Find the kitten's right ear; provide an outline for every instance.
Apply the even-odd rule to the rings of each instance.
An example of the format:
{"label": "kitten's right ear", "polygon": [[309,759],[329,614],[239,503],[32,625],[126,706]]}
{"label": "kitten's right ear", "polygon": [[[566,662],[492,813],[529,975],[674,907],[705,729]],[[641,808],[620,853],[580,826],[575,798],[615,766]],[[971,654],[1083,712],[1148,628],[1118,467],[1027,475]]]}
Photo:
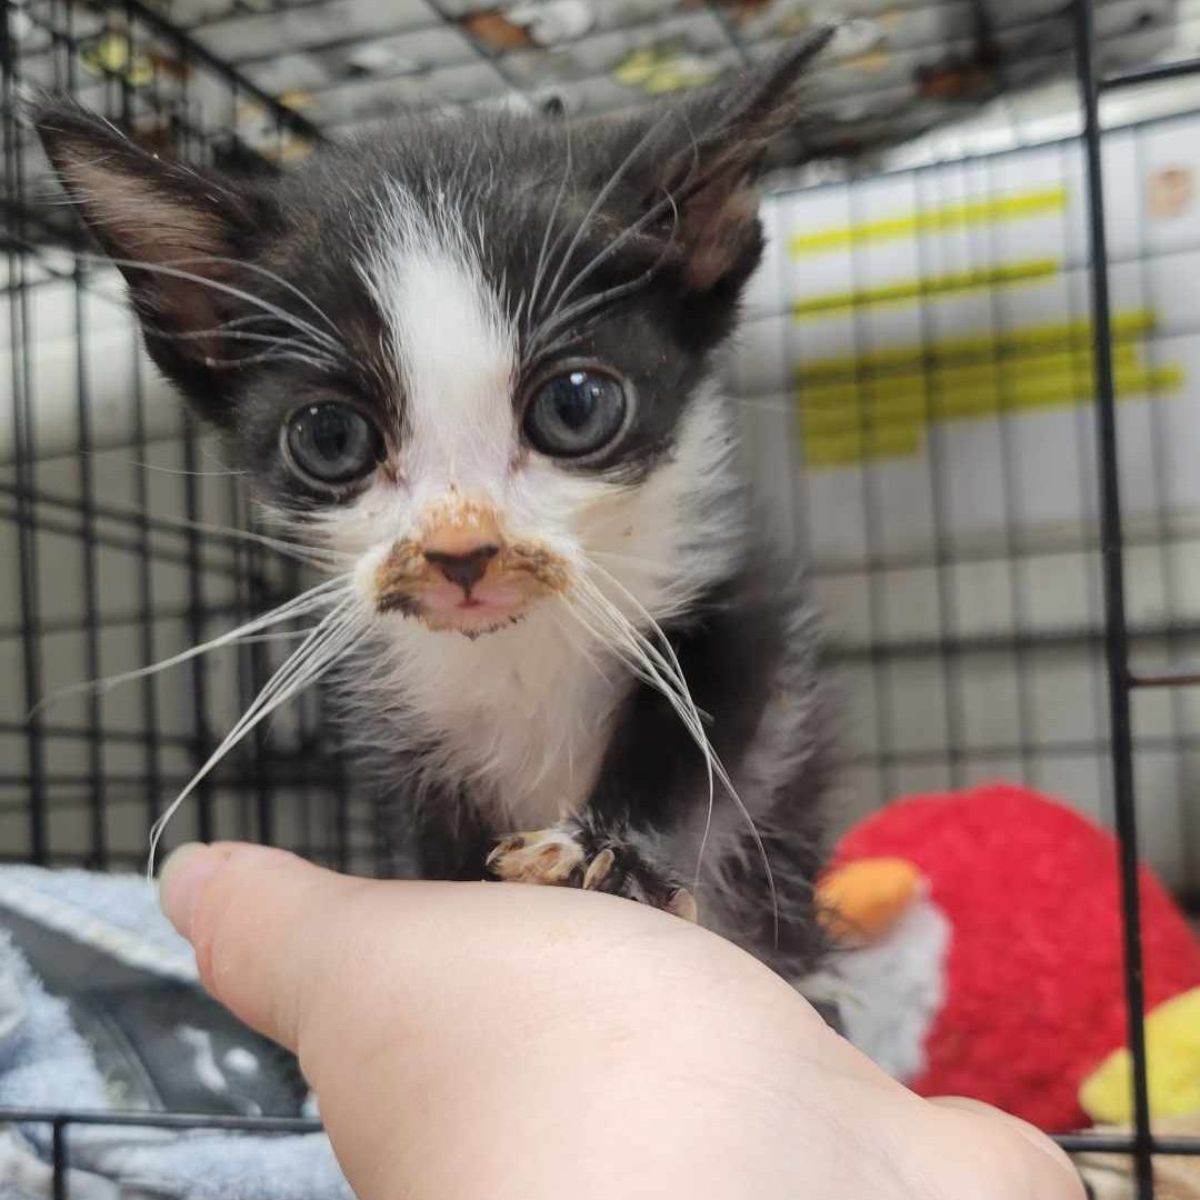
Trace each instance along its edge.
{"label": "kitten's right ear", "polygon": [[797,128],[812,117],[807,112],[805,79],[814,61],[831,42],[836,29],[824,25],[790,43],[764,62],[657,106],[649,105],[626,120],[600,117],[590,133],[606,172],[626,175],[640,192],[642,206],[656,208],[664,214],[659,230],[669,236],[681,268],[681,280],[694,295],[736,295],[758,263],[762,245],[757,182],[771,138],[785,129]]}
{"label": "kitten's right ear", "polygon": [[212,385],[209,376],[213,359],[228,358],[228,340],[222,354],[215,331],[235,306],[230,281],[250,239],[270,231],[275,216],[268,189],[193,169],[140,147],[113,124],[71,102],[45,101],[30,105],[29,117],[61,182],[103,249],[125,276],[146,332],[148,349],[162,369],[190,392]]}

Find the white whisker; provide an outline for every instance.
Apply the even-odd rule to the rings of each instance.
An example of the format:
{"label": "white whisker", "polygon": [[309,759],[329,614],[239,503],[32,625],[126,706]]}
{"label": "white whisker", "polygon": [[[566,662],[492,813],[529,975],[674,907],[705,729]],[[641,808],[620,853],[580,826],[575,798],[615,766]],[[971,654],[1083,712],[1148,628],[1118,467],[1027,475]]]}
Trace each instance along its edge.
{"label": "white whisker", "polygon": [[[146,324],[147,334],[163,340],[180,341],[200,341],[218,338],[233,341],[253,342],[271,347],[296,347],[302,352],[308,345],[304,340],[297,337],[285,337],[232,328],[232,323],[199,330],[176,333],[170,333]],[[331,356],[313,353],[307,356],[314,361],[321,361],[330,366],[336,366],[338,361]]]}
{"label": "white whisker", "polygon": [[232,261],[197,257],[185,258],[162,264],[141,260],[117,258],[78,252],[77,257],[101,264],[145,271],[193,283],[233,297],[255,306],[286,324],[310,335],[316,344],[344,360],[345,353],[339,341],[311,323],[257,295],[228,283],[183,269],[181,265],[189,263],[200,264],[211,261]]}
{"label": "white whisker", "polygon": [[562,281],[563,274],[569,266],[572,258],[587,230],[610,196],[640,155],[651,143],[652,139],[658,135],[666,121],[674,116],[669,106],[658,119],[651,123],[626,156],[617,166],[608,180],[599,190],[585,213],[564,253],[560,257],[559,264],[547,292],[547,297],[551,303],[557,303],[558,290]]}
{"label": "white whisker", "polygon": [[571,645],[602,679],[606,679],[608,674],[597,656],[586,642],[573,637],[570,627],[558,620],[560,607],[566,610],[567,615],[578,618],[578,613],[571,607],[571,601],[560,593],[553,596],[558,605],[549,609],[554,626],[560,630]]}
{"label": "white whisker", "polygon": [[211,524],[176,516],[168,518],[157,518],[160,524],[165,522],[184,530],[191,530],[214,537],[225,538],[261,545],[280,554],[323,570],[337,570],[347,568],[354,560],[354,555],[328,548],[318,547],[248,530]]}
{"label": "white whisker", "polygon": [[[218,469],[209,471],[187,470],[162,466],[135,459],[126,459],[127,464],[145,471],[176,476],[186,476],[203,478],[220,477],[240,477],[246,475],[244,471],[229,469]],[[92,451],[87,453],[96,454]]]}
{"label": "white whisker", "polygon": [[625,239],[639,232],[644,223],[659,215],[657,204],[641,220],[625,230],[602,250],[579,272],[556,302],[550,314],[543,320],[530,340],[529,352],[545,356],[549,354],[554,343],[549,347],[544,344],[546,338],[580,324],[625,296],[636,293],[650,282],[670,255],[677,234],[679,215],[672,196],[668,193],[665,199],[670,203],[674,213],[672,231],[655,260],[640,274],[593,295],[585,296],[563,309],[563,303],[576,286],[622,245]]}
{"label": "white whisker", "polygon": [[255,644],[294,641],[307,636],[316,630],[316,626],[308,626],[301,629],[251,635],[240,639],[239,646]]}
{"label": "white whisker", "polygon": [[588,551],[589,558],[593,559],[600,558],[644,569],[665,576],[669,574],[669,567],[660,559],[656,560],[617,552],[594,549]]}
{"label": "white whisker", "polygon": [[[671,193],[667,192],[664,197],[653,205],[636,221],[603,247],[569,282],[560,292],[550,317],[554,318],[569,298],[588,277],[619,250],[631,238],[636,236],[661,216],[668,206],[673,212],[672,238],[668,240],[667,249],[672,245],[679,219],[678,208]],[[658,266],[666,255],[661,253],[653,266]]]}
{"label": "white whisker", "polygon": [[218,256],[211,256],[202,261],[218,263],[251,270],[275,282],[293,294],[310,308],[333,332],[336,337],[340,337],[340,331],[337,325],[313,299],[301,289],[281,276],[260,264]]}
{"label": "white whisker", "polygon": [[349,647],[364,627],[366,617],[353,611],[359,600],[351,594],[322,620],[270,679],[213,752],[155,822],[150,831],[147,871],[148,878],[153,878],[159,843],[169,822],[199,785],[232,749],[256,726],[325,672]]}
{"label": "white whisker", "polygon": [[603,595],[587,577],[577,579],[577,595],[617,638],[621,639],[627,655],[634,659],[639,676],[656,688],[672,705],[705,758],[709,787],[708,811],[697,859],[695,884],[698,889],[711,828],[715,803],[714,777],[719,780],[745,822],[762,863],[771,899],[775,939],[778,944],[779,924],[779,905],[774,875],[764,842],[751,815],[704,730],[703,717],[691,695],[675,652],[664,632],[648,611],[620,582],[596,563],[592,562],[588,566],[603,575],[624,597],[653,632],[661,647],[657,647]]}
{"label": "white whisker", "polygon": [[332,602],[348,585],[349,576],[341,576],[322,582],[294,599],[210,640],[150,665],[99,679],[74,684],[58,690],[40,700],[29,713],[30,718],[68,696],[82,694],[104,694],[123,684],[153,675],[230,644],[242,641],[259,631],[309,613]]}
{"label": "white whisker", "polygon": [[[561,203],[570,180],[572,168],[572,145],[569,123],[564,128],[566,147],[566,162],[563,174],[544,230],[526,312],[528,321],[532,322],[535,318],[537,301],[544,278],[544,272],[548,262],[547,256],[551,234]],[[561,232],[555,236],[554,246],[556,250],[562,235]]]}

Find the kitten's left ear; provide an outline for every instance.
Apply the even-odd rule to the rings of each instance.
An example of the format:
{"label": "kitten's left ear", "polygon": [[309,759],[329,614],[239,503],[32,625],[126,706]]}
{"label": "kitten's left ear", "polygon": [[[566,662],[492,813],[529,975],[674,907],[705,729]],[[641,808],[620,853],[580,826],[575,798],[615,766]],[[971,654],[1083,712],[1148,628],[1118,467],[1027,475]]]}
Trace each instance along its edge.
{"label": "kitten's left ear", "polygon": [[27,111],[56,172],[86,223],[128,282],[130,293],[147,334],[147,348],[163,370],[191,393],[204,393],[212,382],[206,361],[221,352],[211,336],[228,313],[235,290],[232,280],[237,260],[272,229],[274,208],[268,187],[193,168],[144,149],[108,121],[69,101],[50,100],[30,105]]}
{"label": "kitten's left ear", "polygon": [[652,110],[641,126],[645,150],[637,155],[645,163],[636,173],[648,186],[646,203],[659,203],[665,195],[671,196],[666,217],[681,252],[685,282],[700,293],[723,287],[738,289],[756,267],[762,248],[756,183],[767,148],[775,135],[805,121],[804,82],[809,63],[829,44],[836,30],[826,26],[788,47],[763,65],[696,93],[667,110]]}

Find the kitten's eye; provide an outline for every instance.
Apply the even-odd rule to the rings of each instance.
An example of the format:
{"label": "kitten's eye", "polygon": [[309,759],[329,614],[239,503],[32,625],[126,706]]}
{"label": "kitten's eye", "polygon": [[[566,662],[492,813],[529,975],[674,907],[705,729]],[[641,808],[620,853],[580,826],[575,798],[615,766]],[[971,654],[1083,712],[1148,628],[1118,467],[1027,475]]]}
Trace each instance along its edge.
{"label": "kitten's eye", "polygon": [[374,468],[383,458],[383,440],[377,429],[353,408],[335,403],[325,403],[307,407],[294,414],[285,428],[286,444],[292,462],[305,475],[325,484],[342,484],[361,478]]}
{"label": "kitten's eye", "polygon": [[620,432],[624,425],[627,406],[626,391],[619,379],[593,368],[576,368],[546,381],[537,388],[526,410],[523,422],[525,435],[534,448],[547,455],[564,458],[582,457],[603,448]]}

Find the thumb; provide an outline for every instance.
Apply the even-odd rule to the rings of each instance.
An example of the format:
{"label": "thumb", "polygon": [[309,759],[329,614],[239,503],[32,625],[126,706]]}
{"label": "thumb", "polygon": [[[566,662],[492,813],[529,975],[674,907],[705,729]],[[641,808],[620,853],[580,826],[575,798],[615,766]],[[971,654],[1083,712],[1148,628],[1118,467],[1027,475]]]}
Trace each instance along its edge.
{"label": "thumb", "polygon": [[314,979],[323,975],[318,959],[325,939],[318,934],[327,914],[362,885],[281,851],[253,845],[226,843],[210,845],[189,844],[178,848],[164,864],[159,885],[160,905],[177,930],[193,944],[201,980],[208,991],[242,1020],[266,1036],[295,1051],[303,1010]]}
{"label": "thumb", "polygon": [[1083,1200],[1083,1185],[1069,1156],[1045,1133],[1030,1123],[990,1105],[970,1098],[953,1096],[931,1098],[929,1103],[943,1110],[968,1114],[1006,1129],[1038,1153],[1047,1187],[1054,1185],[1064,1190],[1052,1193],[1073,1200]]}

